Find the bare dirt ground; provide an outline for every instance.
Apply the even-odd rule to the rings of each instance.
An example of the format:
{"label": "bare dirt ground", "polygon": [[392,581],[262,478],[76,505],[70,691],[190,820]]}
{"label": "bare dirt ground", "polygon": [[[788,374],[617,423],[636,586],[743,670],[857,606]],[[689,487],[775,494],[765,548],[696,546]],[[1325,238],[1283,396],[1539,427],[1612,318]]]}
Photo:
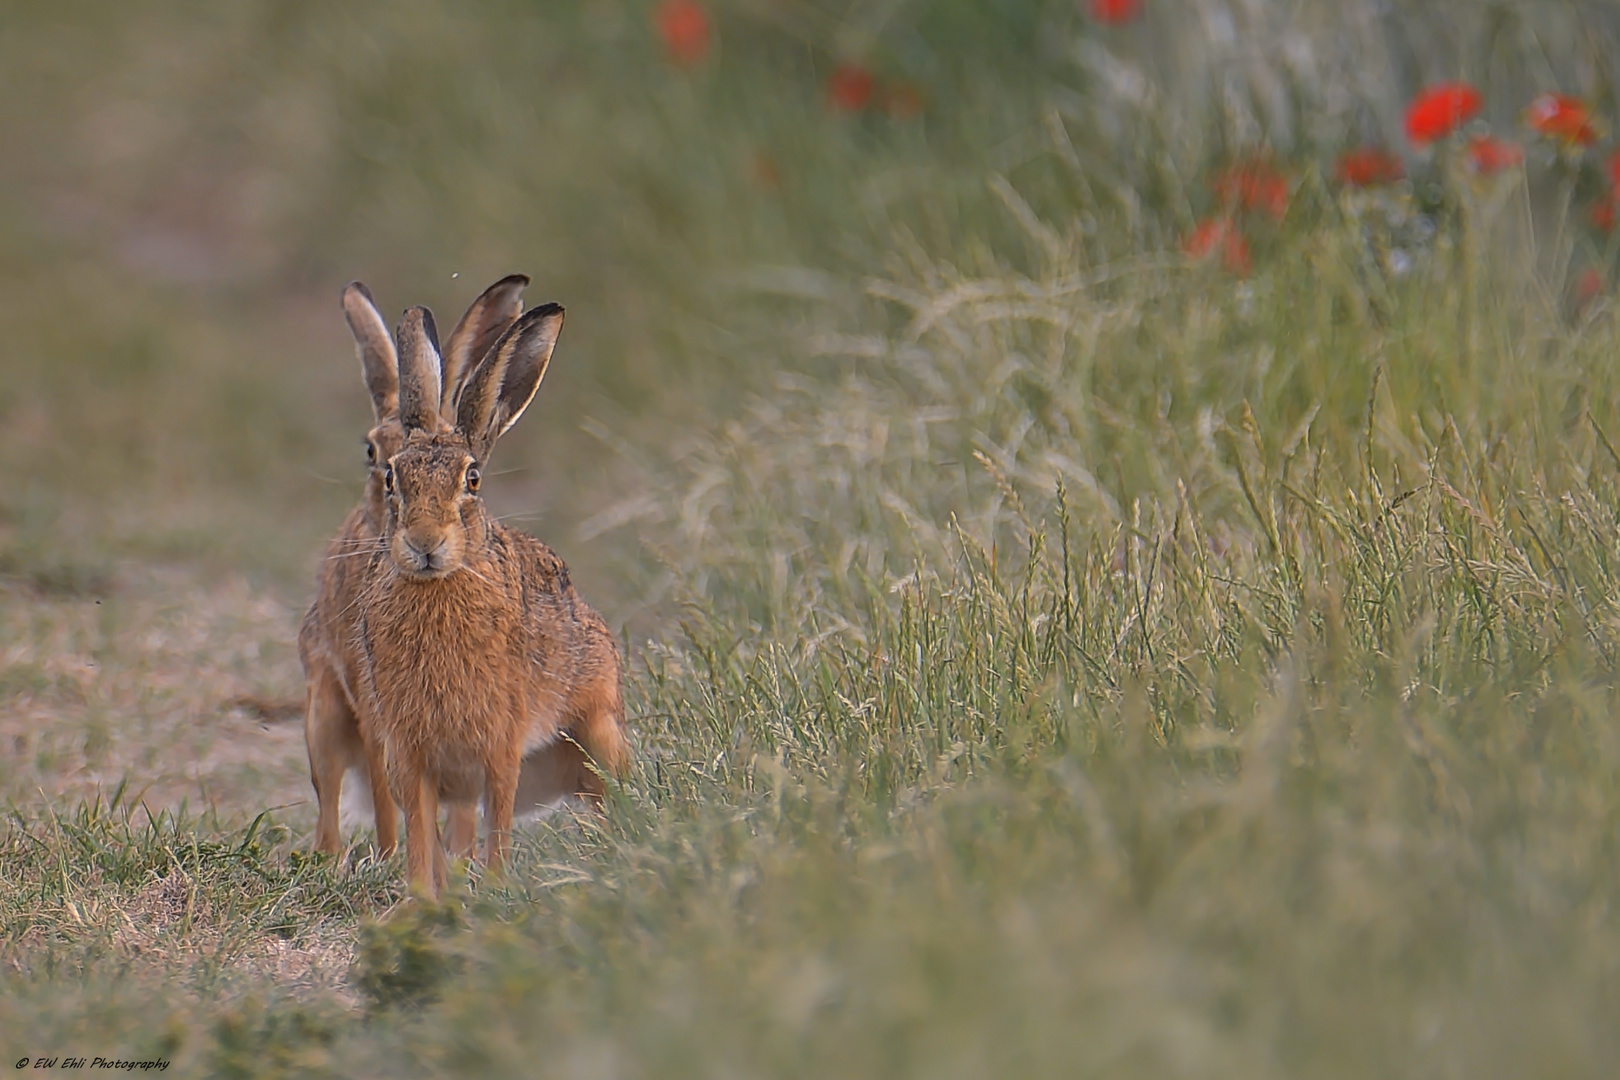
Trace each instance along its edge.
{"label": "bare dirt ground", "polygon": [[294,642],[301,611],[287,598],[230,576],[209,580],[176,568],[158,569],[130,564],[119,568],[94,591],[55,593],[12,581],[0,586],[0,798],[24,805],[45,799],[57,805],[110,792],[127,782],[126,800],[157,809],[215,810],[227,820],[281,806],[280,820],[302,829],[313,816],[301,727],[302,683]]}

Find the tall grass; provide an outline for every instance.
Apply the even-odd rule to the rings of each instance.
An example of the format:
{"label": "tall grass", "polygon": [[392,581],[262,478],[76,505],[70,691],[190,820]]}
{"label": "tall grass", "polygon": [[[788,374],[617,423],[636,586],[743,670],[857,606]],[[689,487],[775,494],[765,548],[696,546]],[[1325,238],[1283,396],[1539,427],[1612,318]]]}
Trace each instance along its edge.
{"label": "tall grass", "polygon": [[[460,880],[448,904],[395,907],[398,866],[300,855],[307,807],[245,824],[261,807],[227,793],[222,819],[130,814],[123,804],[18,811],[0,853],[12,978],[0,999],[7,1051],[164,1055],[182,1072],[217,1075],[590,1075],[1607,1076],[1615,1067],[1620,739],[1614,729],[1620,500],[1615,321],[1606,299],[1572,312],[1563,276],[1615,256],[1578,218],[1583,173],[1534,149],[1526,171],[1494,179],[1414,158],[1410,183],[1379,195],[1344,193],[1328,179],[1333,150],[1394,131],[1401,97],[1427,78],[1463,73],[1488,84],[1499,131],[1526,88],[1578,90],[1612,106],[1612,12],[1578,5],[1481,5],[1441,19],[1419,5],[1188,4],[1190,23],[1151,1],[1143,23],[1105,33],[1067,4],[721,7],[716,60],[692,74],[663,67],[637,7],[410,9],[387,21],[339,11],[203,13],[178,4],[126,25],[108,75],[195,110],[164,145],[206,159],[236,129],[244,169],[271,168],[285,198],[235,284],[143,286],[158,303],[63,328],[14,316],[31,343],[35,439],[88,399],[147,459],[101,447],[84,485],[7,499],[39,517],[7,600],[30,666],[5,688],[44,723],[75,708],[52,640],[128,673],[187,665],[132,633],[150,602],[126,564],[139,530],[90,532],[108,579],[55,578],[46,557],[67,508],[125,489],[172,515],[186,489],[159,496],[165,462],[208,500],[260,499],[266,547],[313,544],[318,522],[277,518],[364,419],[323,391],[278,434],[280,403],[353,382],[340,335],[299,328],[333,315],[301,290],[358,261],[382,267],[381,291],[441,291],[447,266],[479,282],[531,248],[549,256],[580,369],[500,461],[539,461],[552,496],[515,476],[502,495],[584,571],[587,593],[625,627],[638,764],[598,816],[556,816],[525,834],[509,877]],[[1291,169],[1289,212],[1254,233],[1251,277],[1184,259],[1177,237],[1210,206],[1206,169],[1260,149]],[[829,114],[819,80],[850,55],[931,88],[925,120]],[[93,329],[219,343],[102,375],[49,362]],[[206,725],[205,695],[248,690],[234,660],[200,691],[96,698],[105,723],[168,711]],[[0,450],[56,479],[69,465],[13,434]],[[213,45],[168,77],[159,62],[169,34]],[[86,587],[120,605],[98,639],[86,619]],[[217,444],[244,456],[190,472],[185,449]],[[200,511],[196,545],[214,552],[233,529]],[[748,165],[763,151],[780,169],[781,189],[759,190]],[[140,183],[131,184],[112,220],[145,220]]]}

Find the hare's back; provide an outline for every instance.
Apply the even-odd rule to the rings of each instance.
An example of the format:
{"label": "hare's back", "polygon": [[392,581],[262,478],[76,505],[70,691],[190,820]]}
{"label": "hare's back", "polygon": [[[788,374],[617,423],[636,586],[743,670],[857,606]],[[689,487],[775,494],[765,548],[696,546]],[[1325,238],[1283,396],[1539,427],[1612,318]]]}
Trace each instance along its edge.
{"label": "hare's back", "polygon": [[521,583],[526,620],[542,647],[562,648],[572,652],[598,652],[604,647],[613,649],[612,638],[604,620],[579,595],[573,584],[566,564],[549,546],[529,535],[502,528],[506,556]]}
{"label": "hare's back", "polygon": [[574,591],[565,562],[549,546],[528,534],[497,525],[496,547],[499,555],[521,579],[526,591],[538,590],[541,595],[559,596]]}

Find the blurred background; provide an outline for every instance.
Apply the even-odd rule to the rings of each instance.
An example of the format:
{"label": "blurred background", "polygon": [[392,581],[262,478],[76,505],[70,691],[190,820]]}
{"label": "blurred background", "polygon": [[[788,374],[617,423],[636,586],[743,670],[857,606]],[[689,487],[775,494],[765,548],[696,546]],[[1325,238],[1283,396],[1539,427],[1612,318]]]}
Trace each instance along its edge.
{"label": "blurred background", "polygon": [[[302,585],[320,546],[356,493],[367,406],[335,297],[348,279],[367,280],[387,313],[428,302],[448,324],[483,285],[510,271],[531,274],[530,302],[557,299],[570,309],[563,350],[532,413],[502,448],[497,500],[560,541],[602,504],[621,442],[658,455],[684,430],[709,428],[744,393],[805,352],[803,307],[847,302],[902,231],[945,239],[986,208],[985,176],[1035,157],[1044,86],[1072,66],[1078,14],[1071,5],[736,4],[702,8],[698,28],[661,33],[654,3],[339,5],[293,3],[21,6],[5,30],[4,198],[7,411],[4,426],[6,565],[27,578],[70,585],[121,557],[181,560]],[[879,103],[870,87],[842,106],[828,95],[830,74],[854,59],[900,95]]]}
{"label": "blurred background", "polygon": [[[906,491],[908,512],[935,527],[1002,489],[971,462],[977,419],[949,403],[905,347],[927,330],[927,298],[980,278],[1035,282],[1118,265],[1161,276],[1183,266],[1199,223],[1220,207],[1211,171],[1254,156],[1275,163],[1288,185],[1286,218],[1256,228],[1251,253],[1311,283],[1322,221],[1377,254],[1371,278],[1433,256],[1435,224],[1452,211],[1439,160],[1403,139],[1403,109],[1422,85],[1467,78],[1485,95],[1477,126],[1522,138],[1520,109],[1543,90],[1580,96],[1597,116],[1616,117],[1620,13],[1611,3],[1377,0],[1307,5],[1271,0],[829,0],[361,2],[24,0],[7,6],[0,50],[0,563],[8,792],[89,791],[138,767],[171,799],[235,784],[252,798],[304,798],[293,706],[302,690],[291,642],[323,545],[359,492],[369,408],[336,297],[351,278],[368,282],[386,315],[426,302],[447,326],[484,285],[511,271],[533,276],[529,300],[565,303],[569,321],[545,387],[494,461],[491,502],[570,561],[586,597],[637,642],[670,626],[672,588],[723,596],[732,579],[690,539],[726,472],[701,469],[734,432],[784,429],[855,375],[889,387],[888,411],[855,433],[874,446],[915,407],[959,433],[940,461],[954,479]],[[1601,157],[1528,141],[1521,185],[1475,188],[1475,211],[1508,256],[1490,264],[1556,335],[1567,331],[1575,276],[1595,270],[1602,295],[1615,257],[1610,235],[1582,216],[1605,184]],[[1070,374],[1082,398],[1092,377],[1129,390],[1148,415],[1167,384],[1131,367],[1178,351],[1147,304]],[[952,375],[967,400],[1003,397],[1039,415],[1055,388],[1003,369],[1028,341],[991,354],[964,336]],[[1333,162],[1359,146],[1386,147],[1401,159],[1402,186],[1347,218]],[[1135,456],[1093,469],[1096,514],[1119,516],[1151,478]],[[1270,295],[1232,267],[1196,287],[1241,311]],[[826,516],[769,482],[754,494],[785,518]],[[1100,461],[1124,444],[1105,423],[1071,432]],[[913,557],[875,538],[866,565],[881,577]],[[748,556],[780,577],[811,541]],[[1177,284],[1142,294],[1181,310]],[[1217,394],[1220,368],[1205,366],[1201,391]],[[781,475],[820,468],[812,454]]]}

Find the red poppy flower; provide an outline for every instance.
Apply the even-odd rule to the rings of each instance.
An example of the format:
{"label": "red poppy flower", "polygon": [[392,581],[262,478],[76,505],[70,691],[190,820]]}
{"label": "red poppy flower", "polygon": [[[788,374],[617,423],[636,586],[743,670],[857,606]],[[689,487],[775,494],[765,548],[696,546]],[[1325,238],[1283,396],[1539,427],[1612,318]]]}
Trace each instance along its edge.
{"label": "red poppy flower", "polygon": [[1468,144],[1468,158],[1473,169],[1484,175],[1490,175],[1519,164],[1523,159],[1523,149],[1515,143],[1482,134],[1471,139]]}
{"label": "red poppy flower", "polygon": [[911,83],[899,82],[886,87],[881,94],[881,107],[888,116],[897,120],[913,119],[923,111],[923,98],[918,89]]}
{"label": "red poppy flower", "polygon": [[1342,153],[1335,166],[1335,176],[1342,183],[1356,187],[1370,187],[1396,182],[1404,176],[1404,167],[1400,158],[1386,149],[1374,146],[1364,146]]}
{"label": "red poppy flower", "polygon": [[1208,218],[1198,223],[1183,243],[1183,251],[1194,260],[1202,260],[1218,252],[1224,267],[1237,275],[1246,275],[1250,269],[1250,258],[1246,241],[1228,218]]}
{"label": "red poppy flower", "polygon": [[1478,113],[1482,104],[1481,94],[1471,86],[1462,82],[1444,82],[1431,85],[1419,93],[1408,106],[1406,113],[1406,132],[1410,141],[1418,145],[1426,144],[1451,133]]}
{"label": "red poppy flower", "polygon": [[841,65],[834,70],[827,83],[828,97],[833,106],[841,111],[856,112],[865,108],[870,102],[876,86],[874,76],[862,66],[850,63]]}
{"label": "red poppy flower", "polygon": [[700,64],[706,57],[710,40],[710,30],[707,16],[703,8],[693,0],[663,0],[654,11],[653,16],[655,26],[669,59],[678,65],[690,67]]}
{"label": "red poppy flower", "polygon": [[1143,0],[1090,0],[1089,7],[1092,18],[1099,22],[1110,25],[1119,25],[1130,21],[1140,14]]}
{"label": "red poppy flower", "polygon": [[750,160],[748,172],[751,180],[760,188],[767,191],[778,191],[781,186],[781,170],[774,158],[763,150],[754,154]]}
{"label": "red poppy flower", "polygon": [[1564,95],[1547,93],[1536,97],[1525,110],[1524,117],[1526,124],[1540,134],[1573,145],[1589,145],[1597,140],[1597,133],[1586,106],[1577,99]]}
{"label": "red poppy flower", "polygon": [[1578,276],[1572,288],[1574,304],[1577,313],[1603,293],[1604,289],[1603,277],[1597,269],[1588,267]]}
{"label": "red poppy flower", "polygon": [[1600,199],[1589,208],[1588,218],[1593,227],[1602,232],[1609,232],[1614,228],[1617,218],[1617,209],[1620,209],[1620,198],[1611,193],[1608,197]]}
{"label": "red poppy flower", "polygon": [[1288,201],[1288,187],[1286,177],[1264,160],[1256,158],[1235,165],[1217,174],[1211,181],[1216,197],[1229,209],[1236,207],[1246,210],[1263,210],[1280,220],[1286,213]]}

